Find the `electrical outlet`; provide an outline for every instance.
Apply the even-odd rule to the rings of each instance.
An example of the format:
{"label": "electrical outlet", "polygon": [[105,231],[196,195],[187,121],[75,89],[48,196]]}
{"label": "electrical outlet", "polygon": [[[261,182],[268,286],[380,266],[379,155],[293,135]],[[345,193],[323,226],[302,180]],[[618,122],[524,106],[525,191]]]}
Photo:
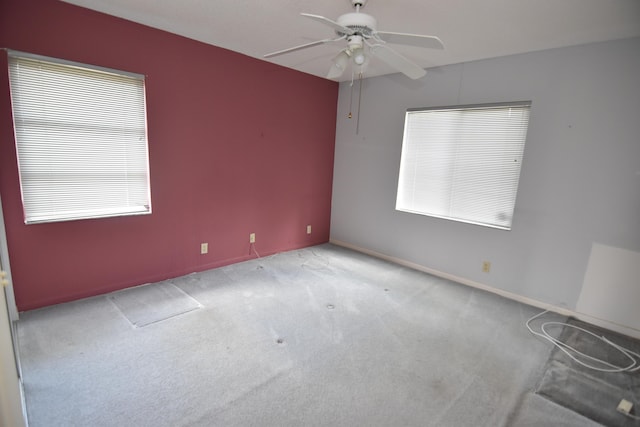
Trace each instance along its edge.
{"label": "electrical outlet", "polygon": [[255,243],[256,238],[255,233],[250,233],[249,239],[249,243]]}
{"label": "electrical outlet", "polygon": [[312,230],[312,229],[311,225],[307,225],[306,230],[307,234],[311,234]]}
{"label": "electrical outlet", "polygon": [[201,243],[201,249],[200,253],[203,254],[207,254],[208,252],[208,243]]}
{"label": "electrical outlet", "polygon": [[489,273],[491,268],[491,262],[487,261],[484,261],[482,265],[482,272],[487,273]]}

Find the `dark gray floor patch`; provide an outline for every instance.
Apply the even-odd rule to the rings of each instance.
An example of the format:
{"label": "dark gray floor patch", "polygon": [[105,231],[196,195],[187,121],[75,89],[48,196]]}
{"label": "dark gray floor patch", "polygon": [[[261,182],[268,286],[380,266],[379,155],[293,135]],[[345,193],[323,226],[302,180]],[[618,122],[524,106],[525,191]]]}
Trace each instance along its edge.
{"label": "dark gray floor patch", "polygon": [[140,286],[112,293],[108,297],[120,310],[129,321],[136,327],[141,327],[164,320],[196,309],[200,307],[200,303],[170,282],[164,282],[155,284],[151,286]]}
{"label": "dark gray floor patch", "polygon": [[[624,398],[634,403],[634,410],[640,410],[640,395],[640,384],[639,373],[608,373],[591,370],[573,361],[560,350],[556,348],[552,351],[537,390],[538,394],[554,402],[607,426],[640,426],[640,420],[634,420],[616,411],[619,401]],[[563,342],[589,355],[623,366],[629,362],[622,358],[618,351],[603,343],[595,342],[593,338],[582,332],[565,327],[559,338]],[[640,354],[640,341],[573,319],[569,319],[567,323],[589,330],[600,336],[605,336],[613,342]]]}

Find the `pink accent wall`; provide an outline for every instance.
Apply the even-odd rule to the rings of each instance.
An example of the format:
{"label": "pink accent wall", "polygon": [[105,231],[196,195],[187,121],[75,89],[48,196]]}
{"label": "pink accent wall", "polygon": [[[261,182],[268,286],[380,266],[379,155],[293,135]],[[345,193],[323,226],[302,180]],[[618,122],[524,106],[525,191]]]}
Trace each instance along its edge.
{"label": "pink accent wall", "polygon": [[[149,146],[153,215],[29,225],[24,225],[15,150],[8,83],[6,53],[0,51],[0,186],[18,310],[26,310],[165,279],[253,258],[248,241],[249,233],[256,232],[256,249],[262,256],[326,242],[329,235],[336,111],[338,84],[144,26],[54,0],[3,0],[0,5],[0,47],[134,72],[146,75]],[[201,242],[209,242],[209,254],[199,255]],[[306,234],[307,223],[314,227],[311,236]]]}

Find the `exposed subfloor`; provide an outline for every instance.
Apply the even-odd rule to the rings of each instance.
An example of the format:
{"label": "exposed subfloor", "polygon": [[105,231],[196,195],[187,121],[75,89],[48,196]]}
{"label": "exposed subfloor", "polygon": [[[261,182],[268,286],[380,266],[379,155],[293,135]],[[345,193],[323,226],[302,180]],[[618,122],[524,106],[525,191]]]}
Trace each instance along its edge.
{"label": "exposed subfloor", "polygon": [[72,426],[407,426],[594,426],[599,425],[534,393],[552,348],[549,343],[532,336],[523,325],[538,309],[332,245],[326,244],[193,274],[130,291],[133,299],[128,301],[124,291],[22,313],[17,327],[29,419],[31,427]]}

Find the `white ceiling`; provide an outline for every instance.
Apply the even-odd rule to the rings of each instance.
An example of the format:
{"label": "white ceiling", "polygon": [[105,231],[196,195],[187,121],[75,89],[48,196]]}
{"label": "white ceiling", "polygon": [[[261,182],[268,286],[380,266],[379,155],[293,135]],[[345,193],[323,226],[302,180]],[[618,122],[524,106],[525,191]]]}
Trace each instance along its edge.
{"label": "white ceiling", "polygon": [[[439,36],[446,48],[442,51],[392,45],[400,52],[424,68],[559,47],[640,36],[640,0],[369,0],[362,11],[376,17],[379,30]],[[350,0],[150,0],[63,0],[68,2],[258,58],[271,52],[321,39],[331,38],[335,35],[330,28],[300,15],[302,11],[336,20],[339,15],[353,11]],[[268,61],[324,78],[331,64],[331,60],[344,45],[335,42],[272,58]],[[373,59],[368,66],[364,76],[385,75],[396,71]],[[352,74],[347,72],[340,80],[349,80]]]}

